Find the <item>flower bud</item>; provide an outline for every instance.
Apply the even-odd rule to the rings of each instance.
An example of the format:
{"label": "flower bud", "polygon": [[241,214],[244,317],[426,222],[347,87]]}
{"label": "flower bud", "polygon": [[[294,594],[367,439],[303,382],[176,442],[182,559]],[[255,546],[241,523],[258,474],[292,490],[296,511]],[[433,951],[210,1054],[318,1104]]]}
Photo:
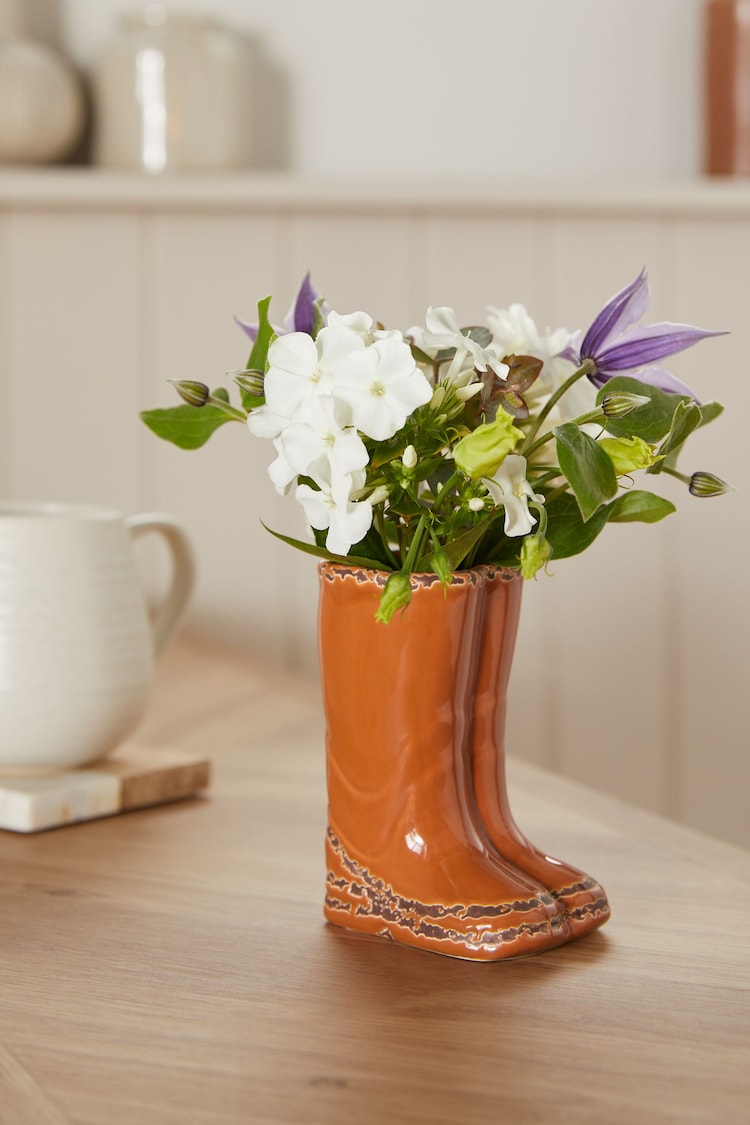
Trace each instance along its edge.
{"label": "flower bud", "polygon": [[599,441],[599,445],[608,455],[613,464],[617,475],[621,476],[637,470],[645,469],[652,465],[657,459],[652,447],[639,437],[606,438]]}
{"label": "flower bud", "polygon": [[201,382],[190,380],[168,380],[173,386],[182,399],[189,405],[196,407],[201,407],[205,405],[208,400],[210,392],[208,386]]}
{"label": "flower bud", "polygon": [[264,394],[264,375],[262,371],[248,370],[241,370],[243,371],[229,372],[230,376],[240,389],[256,397],[262,397]]}
{"label": "flower bud", "polygon": [[525,537],[522,543],[520,555],[520,567],[522,576],[526,579],[534,578],[539,569],[545,566],[551,556],[551,547],[548,540],[542,534],[536,533]]}
{"label": "flower bud", "polygon": [[402,456],[402,462],[404,469],[411,470],[416,467],[418,458],[416,450],[414,446],[410,444],[406,448]]}
{"label": "flower bud", "polygon": [[628,392],[619,393],[611,392],[604,395],[601,404],[602,411],[606,417],[618,419],[623,418],[639,407],[649,403],[650,399],[646,396]]}
{"label": "flower bud", "polygon": [[455,389],[456,398],[463,402],[467,401],[483,390],[483,383],[478,381]]}
{"label": "flower bud", "polygon": [[368,501],[371,506],[375,506],[385,501],[389,495],[389,490],[387,486],[383,484],[381,484],[374,489],[368,498]]}
{"label": "flower bud", "polygon": [[689,486],[689,492],[696,497],[702,498],[720,495],[733,491],[733,487],[710,472],[703,471],[699,471],[691,475]]}
{"label": "flower bud", "polygon": [[411,584],[409,575],[403,572],[394,572],[389,575],[381,597],[375,617],[376,621],[387,624],[398,610],[404,610],[408,605],[411,599]]}
{"label": "flower bud", "polygon": [[495,421],[481,425],[458,442],[454,450],[454,460],[457,467],[472,479],[491,478],[519,440],[524,437],[523,431],[513,425],[513,419],[504,409],[499,409]]}
{"label": "flower bud", "polygon": [[484,499],[478,497],[474,497],[469,500],[468,505],[469,509],[474,512],[482,511],[485,507],[486,503]]}

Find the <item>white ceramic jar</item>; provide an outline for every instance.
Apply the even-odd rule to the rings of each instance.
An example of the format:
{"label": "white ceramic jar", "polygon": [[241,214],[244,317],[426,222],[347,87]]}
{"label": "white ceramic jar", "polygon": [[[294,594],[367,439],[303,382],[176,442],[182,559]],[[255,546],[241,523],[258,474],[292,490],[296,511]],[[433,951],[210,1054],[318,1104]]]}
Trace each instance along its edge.
{"label": "white ceramic jar", "polygon": [[167,12],[163,5],[151,4],[141,13],[121,16],[120,33],[99,58],[93,72],[94,122],[94,155],[96,162],[109,168],[150,172],[234,170],[249,165],[251,156],[251,71],[249,47],[242,37],[220,27],[211,17]]}
{"label": "white ceramic jar", "polygon": [[85,122],[86,112],[81,84],[74,70],[63,57],[45,46],[25,38],[0,35],[0,163],[36,164],[54,161],[67,155],[81,137]]}

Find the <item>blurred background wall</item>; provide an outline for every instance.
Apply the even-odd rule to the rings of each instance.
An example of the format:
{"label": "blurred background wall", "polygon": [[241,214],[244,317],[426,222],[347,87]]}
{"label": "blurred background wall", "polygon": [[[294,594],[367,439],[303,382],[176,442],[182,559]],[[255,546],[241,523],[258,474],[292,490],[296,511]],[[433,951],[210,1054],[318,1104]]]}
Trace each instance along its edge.
{"label": "blurred background wall", "polygon": [[[297,172],[337,176],[391,173],[398,177],[499,176],[504,178],[611,177],[629,180],[690,174],[699,169],[701,114],[701,0],[406,0],[353,4],[345,0],[211,0],[184,0],[167,6],[180,11],[207,11],[250,36],[263,60],[270,89],[257,91],[269,120],[275,123],[280,86],[289,109],[287,163]],[[113,34],[119,13],[139,7],[125,0],[23,0],[29,21],[43,34],[57,35],[68,54],[86,68]]]}
{"label": "blurred background wall", "polygon": [[[656,527],[614,527],[585,555],[528,586],[513,678],[509,741],[512,752],[731,841],[748,843],[750,618],[744,573],[749,536],[745,419],[750,405],[746,364],[750,277],[750,184],[701,178],[703,30],[700,0],[467,0],[463,3],[382,0],[379,4],[213,1],[210,13],[247,35],[253,54],[253,92],[247,115],[256,139],[252,167],[232,174],[147,176],[89,168],[0,170],[0,494],[13,498],[76,500],[177,512],[194,538],[201,572],[190,623],[279,664],[315,676],[315,564],[267,536],[258,519],[292,534],[304,533],[297,506],[276,496],[265,476],[270,450],[240,427],[227,427],[203,450],[189,455],[158,442],[137,422],[138,410],[175,401],[165,380],[177,376],[221,384],[225,370],[243,365],[248,348],[231,315],[252,317],[255,301],[271,291],[282,314],[306,269],[340,312],[361,307],[402,329],[422,319],[427,304],[452,304],[464,322],[481,318],[486,305],[523,301],[542,324],[584,328],[610,295],[648,266],[654,286],[653,319],[683,320],[733,332],[675,360],[673,368],[705,398],[725,401],[729,413],[695,441],[694,468],[711,468],[739,487],[734,495],[707,503],[673,490],[679,513]],[[1,0],[40,40],[57,43],[87,76],[130,5],[110,0]],[[204,11],[200,0],[180,0],[170,11]],[[144,558],[158,585],[160,561]]]}

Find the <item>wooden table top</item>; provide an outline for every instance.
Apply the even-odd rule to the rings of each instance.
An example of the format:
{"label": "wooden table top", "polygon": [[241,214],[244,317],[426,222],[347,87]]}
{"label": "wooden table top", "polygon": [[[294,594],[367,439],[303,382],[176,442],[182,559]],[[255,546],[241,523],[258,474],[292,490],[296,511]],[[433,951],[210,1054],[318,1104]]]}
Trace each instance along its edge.
{"label": "wooden table top", "polygon": [[205,798],[28,836],[0,833],[0,1122],[4,1125],[222,1125],[374,1122],[435,1123],[748,1123],[750,1117],[750,855],[527,766],[510,763],[511,800],[518,821],[535,842],[598,876],[609,894],[614,918],[601,932],[536,957],[492,964],[457,961],[333,929],[322,922],[324,802],[323,718],[315,690],[226,651],[188,638],[165,656],[143,740],[212,755],[215,782]]}

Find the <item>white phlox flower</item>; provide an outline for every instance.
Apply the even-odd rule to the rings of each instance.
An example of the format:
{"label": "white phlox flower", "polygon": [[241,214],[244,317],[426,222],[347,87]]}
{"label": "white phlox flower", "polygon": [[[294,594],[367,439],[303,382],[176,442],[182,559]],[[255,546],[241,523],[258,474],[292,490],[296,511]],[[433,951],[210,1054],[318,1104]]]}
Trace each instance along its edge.
{"label": "white phlox flower", "polygon": [[293,419],[280,435],[279,442],[281,452],[294,473],[334,479],[338,476],[364,469],[369,459],[364,443],[355,429],[349,425],[351,411],[346,403],[339,402],[330,395],[312,395],[307,398],[296,411]]}
{"label": "white phlox flower", "polygon": [[371,344],[376,340],[390,337],[403,338],[398,330],[375,329],[373,318],[368,314],[362,311],[343,315],[331,311],[328,316],[328,323],[329,327],[345,328],[359,336],[367,346]]}
{"label": "white phlox flower", "polygon": [[505,534],[512,537],[525,535],[530,533],[537,520],[529,511],[528,503],[530,498],[542,504],[545,497],[534,493],[526,477],[527,463],[525,456],[517,454],[508,454],[492,478],[486,478],[484,482],[496,505],[502,505],[505,511],[504,524]]}
{"label": "white phlox flower", "polygon": [[428,381],[417,367],[410,349],[399,332],[350,353],[337,371],[333,393],[335,397],[348,403],[351,409],[352,424],[364,434],[376,440],[387,440],[402,428],[410,414],[418,407],[430,401],[433,391]]}
{"label": "white phlox flower", "polygon": [[316,490],[305,484],[298,485],[294,496],[303,506],[308,523],[317,530],[328,530],[325,548],[333,554],[346,555],[352,546],[363,538],[371,526],[373,517],[372,506],[367,500],[353,501],[350,497],[364,487],[366,473],[359,471],[330,478],[315,478],[320,490]]}
{"label": "white phlox flower", "polygon": [[508,368],[496,353],[480,346],[477,342],[461,332],[455,313],[450,307],[434,308],[430,306],[427,311],[426,318],[427,331],[420,334],[421,343],[417,344],[429,352],[434,352],[455,347],[455,354],[444,380],[451,383],[464,372],[475,368],[483,372],[490,369],[503,378],[508,374]]}
{"label": "white phlox flower", "polygon": [[315,341],[306,333],[291,333],[275,339],[268,350],[268,367],[264,382],[265,401],[269,413],[291,421],[296,411],[310,394],[329,394],[333,385],[335,373],[341,363],[351,354],[365,348],[364,341],[355,333],[346,328],[326,328],[321,329]]}

